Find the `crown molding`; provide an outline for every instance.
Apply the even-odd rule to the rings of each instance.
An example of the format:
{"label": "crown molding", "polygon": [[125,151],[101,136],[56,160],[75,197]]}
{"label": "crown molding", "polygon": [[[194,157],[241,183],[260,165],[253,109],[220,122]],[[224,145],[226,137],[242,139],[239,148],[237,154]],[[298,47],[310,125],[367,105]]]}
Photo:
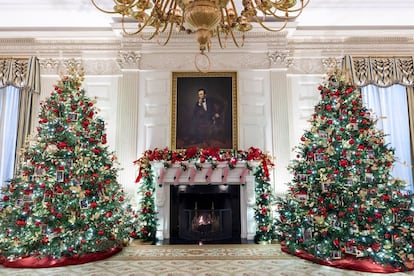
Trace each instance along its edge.
{"label": "crown molding", "polygon": [[[362,36],[357,33],[351,36],[340,35],[338,31],[333,36],[290,35],[289,31],[276,33],[261,31],[246,34],[245,45],[239,48],[229,41],[226,48],[221,49],[216,38],[213,37],[211,51],[206,53],[210,60],[211,70],[239,70],[284,69],[291,73],[318,73],[326,71],[322,59],[342,57],[346,55],[407,55],[414,56],[414,35],[397,33],[384,35],[374,34],[367,36]],[[7,56],[21,56],[35,55],[45,62],[42,70],[51,73],[56,73],[54,60],[73,59],[80,59],[87,64],[88,70],[91,74],[119,74],[124,70],[195,70],[194,59],[199,52],[198,45],[193,35],[181,34],[173,38],[167,46],[159,46],[155,40],[146,41],[137,37],[91,38],[62,39],[52,38],[0,38],[0,55]]]}

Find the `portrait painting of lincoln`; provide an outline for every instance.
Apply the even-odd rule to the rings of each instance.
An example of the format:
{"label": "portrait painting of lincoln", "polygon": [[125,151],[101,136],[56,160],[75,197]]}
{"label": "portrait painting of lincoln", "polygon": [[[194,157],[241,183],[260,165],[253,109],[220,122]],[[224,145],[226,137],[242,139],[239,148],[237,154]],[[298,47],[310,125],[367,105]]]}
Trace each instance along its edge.
{"label": "portrait painting of lincoln", "polygon": [[235,73],[231,73],[185,74],[179,75],[175,73],[173,79],[173,111],[174,117],[173,124],[173,148],[180,149],[193,148],[206,148],[210,147],[224,149],[234,149],[237,142],[235,138],[236,124],[236,102]]}

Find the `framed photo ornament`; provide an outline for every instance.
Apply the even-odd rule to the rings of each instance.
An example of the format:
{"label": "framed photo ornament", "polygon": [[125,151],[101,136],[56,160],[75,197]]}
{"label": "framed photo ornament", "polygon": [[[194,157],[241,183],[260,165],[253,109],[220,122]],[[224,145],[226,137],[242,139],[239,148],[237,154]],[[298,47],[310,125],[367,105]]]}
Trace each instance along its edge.
{"label": "framed photo ornament", "polygon": [[237,138],[237,72],[211,72],[207,73],[195,72],[172,72],[172,101],[171,144],[172,149],[203,148],[238,149]]}

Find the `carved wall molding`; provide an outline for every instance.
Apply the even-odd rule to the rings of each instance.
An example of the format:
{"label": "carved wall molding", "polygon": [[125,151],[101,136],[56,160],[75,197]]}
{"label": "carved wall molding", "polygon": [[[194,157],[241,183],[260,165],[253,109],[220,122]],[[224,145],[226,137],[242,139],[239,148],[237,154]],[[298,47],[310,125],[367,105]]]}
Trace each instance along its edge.
{"label": "carved wall molding", "polygon": [[121,72],[119,68],[117,63],[113,60],[101,59],[84,59],[80,57],[78,58],[40,58],[40,67],[43,75],[58,75],[66,72],[67,68],[69,68],[74,64],[82,65],[85,70],[86,75],[119,75]]}
{"label": "carved wall molding", "polygon": [[321,63],[322,61],[322,65],[325,70],[325,72],[331,71],[337,68],[342,68],[342,65],[343,57],[330,57],[326,58],[322,58]]}
{"label": "carved wall molding", "polygon": [[[268,69],[270,64],[269,60],[265,53],[242,53],[228,52],[224,53],[214,52],[207,53],[210,60],[210,70],[229,70],[252,69]],[[195,71],[196,69],[194,62],[197,53],[177,53],[173,55],[164,53],[165,54],[143,54],[140,63],[140,69],[145,70],[169,70],[173,71],[178,70],[186,70]]]}
{"label": "carved wall molding", "polygon": [[[280,68],[287,68],[290,73],[307,74],[317,74],[324,73],[331,65],[327,58],[332,57],[342,57],[346,55],[407,55],[414,56],[414,36],[410,34],[400,34],[380,36],[363,36],[359,34],[341,36],[340,32],[331,36],[318,36],[316,31],[311,31],[304,36],[306,30],[300,30],[301,34],[290,35],[286,32],[277,33],[263,32],[253,32],[246,34],[245,46],[238,48],[229,40],[226,48],[222,49],[218,46],[217,37],[213,39],[211,51],[207,53],[211,62],[211,70],[250,70]],[[88,74],[119,74],[124,70],[196,70],[194,63],[194,58],[199,52],[197,43],[193,35],[179,34],[166,46],[162,47],[155,41],[147,41],[134,37],[94,38],[82,37],[67,39],[60,39],[45,37],[40,39],[24,38],[0,38],[1,54],[5,56],[19,56],[36,55],[41,61],[43,73],[49,74],[56,73],[56,60],[73,58],[82,60]]]}
{"label": "carved wall molding", "polygon": [[294,58],[294,60],[293,65],[289,68],[288,72],[291,74],[325,74],[326,70],[323,63],[323,58],[321,57],[317,57],[313,58]]}
{"label": "carved wall molding", "polygon": [[289,51],[287,50],[275,50],[277,51],[272,51],[268,53],[268,56],[271,63],[271,67],[291,67],[293,63],[293,59],[290,55]]}
{"label": "carved wall molding", "polygon": [[141,54],[139,52],[131,51],[120,51],[118,54],[117,62],[121,69],[138,69],[141,58]]}

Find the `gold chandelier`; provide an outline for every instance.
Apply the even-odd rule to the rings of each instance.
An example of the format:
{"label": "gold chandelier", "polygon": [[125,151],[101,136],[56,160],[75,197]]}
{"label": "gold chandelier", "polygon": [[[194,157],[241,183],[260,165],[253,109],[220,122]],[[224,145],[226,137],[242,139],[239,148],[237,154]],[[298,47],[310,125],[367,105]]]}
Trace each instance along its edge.
{"label": "gold chandelier", "polygon": [[[235,3],[236,0],[113,0],[115,5],[112,10],[105,10],[98,5],[98,0],[91,0],[94,6],[99,10],[105,13],[114,14],[120,14],[122,17],[122,32],[126,35],[131,36],[141,34],[144,29],[153,31],[148,39],[156,38],[160,45],[166,45],[169,41],[172,35],[175,30],[182,31],[189,33],[195,33],[200,49],[200,54],[205,55],[205,50],[210,50],[211,37],[217,36],[220,47],[224,48],[223,40],[231,38],[237,47],[244,46],[245,33],[253,29],[252,22],[256,22],[267,31],[277,32],[283,30],[289,21],[299,16],[308,4],[310,0],[242,0],[242,10],[239,12]],[[272,21],[281,21],[282,25],[274,29],[265,24],[265,20]],[[128,23],[132,21],[137,23],[136,29],[130,32],[127,27]],[[238,43],[235,36],[234,31],[242,32],[242,42]],[[164,42],[160,42],[159,37],[160,33],[168,33]],[[102,3],[108,0],[101,0]]]}

